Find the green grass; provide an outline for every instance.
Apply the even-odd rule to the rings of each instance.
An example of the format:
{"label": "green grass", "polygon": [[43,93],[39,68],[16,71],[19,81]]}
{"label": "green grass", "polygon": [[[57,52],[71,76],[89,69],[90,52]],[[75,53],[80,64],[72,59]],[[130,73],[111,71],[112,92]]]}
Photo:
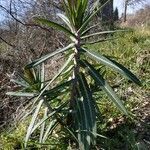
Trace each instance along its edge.
{"label": "green grass", "polygon": [[[114,36],[119,38],[114,40],[115,41],[101,43],[90,46],[89,47],[94,50],[95,49],[99,52],[109,56],[113,56],[119,62],[125,66],[129,66],[129,68],[133,73],[137,75],[142,82],[142,88],[130,83],[127,79],[123,79],[119,74],[113,72],[106,68],[106,72],[105,77],[110,82],[112,86],[119,86],[115,89],[120,96],[124,103],[127,109],[131,114],[129,118],[125,118],[116,108],[111,102],[107,101],[107,96],[101,96],[100,92],[96,97],[100,97],[96,100],[99,101],[99,107],[101,112],[103,116],[103,121],[99,126],[100,132],[109,138],[105,140],[98,139],[103,147],[103,148],[112,150],[127,149],[135,150],[142,149],[139,147],[143,147],[143,149],[147,149],[145,143],[143,143],[141,135],[135,131],[136,125],[139,121],[137,117],[138,113],[135,113],[134,109],[138,109],[141,113],[142,109],[142,105],[148,101],[148,93],[150,86],[150,82],[149,78],[150,68],[149,69],[150,63],[149,59],[150,53],[150,33],[146,32],[147,33],[140,32],[134,31],[136,32],[117,34]],[[143,126],[143,130],[148,131],[148,127]],[[125,80],[125,82],[118,82],[122,80]]]}
{"label": "green grass", "polygon": [[[129,110],[137,105],[143,100],[143,96],[147,96],[148,91],[150,90],[149,88],[150,82],[149,77],[150,67],[149,69],[150,63],[149,59],[150,53],[149,54],[150,48],[150,33],[149,35],[145,35],[138,33],[135,31],[136,32],[117,34],[119,35],[114,35],[119,38],[114,40],[115,41],[101,43],[90,46],[91,49],[95,49],[99,52],[109,56],[114,56],[114,60],[115,59],[122,64],[130,67],[127,69],[130,69],[133,73],[137,75],[142,82],[142,87],[139,87],[134,84],[131,84],[128,80],[123,78],[118,74],[111,71],[106,68],[107,72],[106,70],[105,78],[107,78],[110,82],[112,86],[119,86],[116,89],[118,93],[125,102],[126,106]],[[101,101],[102,109],[103,110],[105,104],[102,103],[107,103]],[[125,80],[125,82],[120,82],[121,80]]]}
{"label": "green grass", "polygon": [[[95,98],[97,99],[102,116],[99,121],[98,129],[102,135],[105,135],[108,139],[98,138],[98,142],[97,147],[103,148],[107,150],[117,150],[122,149],[135,150],[142,149],[139,147],[146,148],[146,144],[142,142],[142,138],[135,130],[136,125],[138,122],[137,113],[134,111],[136,108],[142,111],[142,104],[146,102],[150,86],[149,74],[150,70],[149,65],[150,67],[149,55],[150,57],[150,34],[147,30],[141,32],[140,30],[128,33],[115,34],[116,39],[112,41],[96,44],[91,46],[87,46],[91,49],[96,50],[101,53],[107,55],[112,56],[122,64],[129,67],[129,69],[139,77],[142,82],[143,86],[138,88],[136,85],[132,84],[126,79],[122,78],[119,74],[113,72],[106,68],[102,68],[104,72],[106,70],[105,76],[112,86],[116,86],[115,90],[123,101],[127,109],[131,115],[129,118],[125,118],[115,106],[109,101],[108,101],[106,96],[102,92],[96,93]],[[10,133],[4,132],[0,135],[1,140],[0,141],[0,149],[9,150],[9,149],[13,150],[18,146],[23,149],[23,141],[25,134],[25,124],[20,124],[18,128],[11,132]],[[51,145],[40,146],[36,140],[31,142],[31,147],[47,149],[67,149],[69,142],[69,135],[65,136],[64,132],[62,130],[61,133],[58,131],[53,137],[49,138],[48,143]],[[143,130],[149,129],[149,126],[145,126]],[[125,82],[119,82],[123,80]]]}
{"label": "green grass", "polygon": [[9,150],[22,149],[23,147],[24,133],[25,135],[26,129],[25,123],[20,123],[14,130],[14,127],[12,131],[10,131],[6,130],[1,133],[0,136],[0,149],[5,150]]}

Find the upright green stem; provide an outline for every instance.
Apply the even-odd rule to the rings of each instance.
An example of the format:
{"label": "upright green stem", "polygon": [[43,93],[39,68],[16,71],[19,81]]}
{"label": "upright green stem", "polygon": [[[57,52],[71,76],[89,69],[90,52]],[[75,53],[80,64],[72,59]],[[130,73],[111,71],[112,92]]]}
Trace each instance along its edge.
{"label": "upright green stem", "polygon": [[[79,73],[80,68],[79,63],[80,55],[79,50],[80,52],[80,36],[77,36],[77,39],[76,44],[73,50],[74,50],[74,68],[72,78],[73,80],[72,85],[71,89],[72,87],[71,93],[70,108],[72,110],[73,110],[75,105],[75,101],[77,97],[77,95],[76,90],[78,85],[77,84],[77,77]],[[72,120],[74,119],[69,117],[73,117],[69,115],[68,118],[69,123],[66,124],[70,125],[70,123],[71,125],[70,120]]]}
{"label": "upright green stem", "polygon": [[73,85],[74,83],[73,87],[76,87],[77,85],[77,78],[76,80],[78,73],[79,75],[79,69],[80,69],[79,65],[80,53],[79,54],[80,48],[80,36],[78,33],[77,37],[76,46],[75,44],[74,53],[74,64],[73,77],[74,81]]}

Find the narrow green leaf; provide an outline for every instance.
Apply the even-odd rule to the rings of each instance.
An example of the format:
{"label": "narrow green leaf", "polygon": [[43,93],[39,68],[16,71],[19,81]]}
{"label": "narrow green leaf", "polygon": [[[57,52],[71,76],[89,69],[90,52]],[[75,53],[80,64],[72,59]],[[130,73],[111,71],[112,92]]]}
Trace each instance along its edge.
{"label": "narrow green leaf", "polygon": [[83,132],[87,132],[92,135],[100,137],[105,139],[109,139],[105,136],[101,135],[97,133],[92,132],[85,130],[80,131]]}
{"label": "narrow green leaf", "polygon": [[106,56],[104,57],[106,58],[116,65],[118,68],[122,70],[122,74],[126,75],[128,78],[129,79],[140,86],[142,85],[141,81],[129,70],[126,68],[121,64],[120,64],[114,60],[113,60],[110,58]]}
{"label": "narrow green leaf", "polygon": [[41,91],[37,98],[37,100],[40,98],[45,91],[50,85],[51,84],[53,84],[51,83],[59,77],[59,76],[64,70],[72,60],[74,56],[74,54],[70,55],[70,57],[68,59],[58,72],[52,79],[48,84],[47,82],[47,84]]}
{"label": "narrow green leaf", "polygon": [[[85,113],[87,117],[87,123],[89,127],[90,128],[86,129],[87,131],[96,133],[96,115],[95,106],[93,101],[92,94],[89,88],[88,84],[84,75],[85,74],[81,74],[80,76],[79,74],[79,84],[81,92],[81,95],[82,93],[84,99],[83,102],[83,103],[85,110],[86,113]],[[96,143],[95,138],[97,138],[91,135],[90,137],[92,142],[93,142],[94,145]]]}
{"label": "narrow green leaf", "polygon": [[[93,104],[94,104],[92,100],[92,96],[86,80],[83,74],[82,74],[80,75],[79,75],[77,79],[78,79],[79,86],[77,89],[78,96],[75,99],[75,112],[76,131],[79,143],[79,145],[80,149],[84,149],[88,150],[90,149],[91,141],[94,145],[95,143],[95,139],[94,135],[88,133],[92,132],[96,132],[96,115],[95,108]],[[90,132],[83,132],[81,131],[86,130]]]}
{"label": "narrow green leaf", "polygon": [[75,6],[76,1],[74,1],[68,0],[70,1],[66,1],[68,2],[66,3],[69,9],[70,13],[70,17],[71,17],[74,24],[75,26],[75,15],[76,15],[75,11],[76,13]]}
{"label": "narrow green leaf", "polygon": [[[22,113],[20,117],[23,120],[32,114],[32,115],[36,108],[36,106],[32,107],[31,108],[27,107],[24,109],[25,112]],[[31,104],[32,105],[32,104]],[[29,109],[28,108],[29,108]],[[30,110],[29,110],[30,109]]]}
{"label": "narrow green leaf", "polygon": [[37,95],[37,93],[33,93],[19,92],[8,92],[5,94],[13,96],[27,97],[35,97],[33,96]]}
{"label": "narrow green leaf", "polygon": [[71,12],[68,6],[68,2],[65,2],[65,0],[63,0],[63,6],[65,10],[65,13],[69,20],[72,26],[73,25],[74,27],[74,21],[71,15]]}
{"label": "narrow green leaf", "polygon": [[109,85],[103,78],[99,73],[98,71],[97,73],[97,69],[96,71],[93,66],[92,66],[86,61],[81,61],[81,65],[88,69],[89,74],[90,74],[95,81],[96,82],[99,84],[103,91],[104,90],[108,96],[115,104],[120,111],[127,115],[128,115],[128,114],[122,102],[118,97],[113,90]]}
{"label": "narrow green leaf", "polygon": [[95,118],[96,119],[95,113],[96,115],[95,111],[94,102],[93,104],[92,94],[89,88],[89,86],[85,78],[84,74],[81,73],[79,76],[79,84],[81,92],[84,98],[84,104],[85,104],[88,111],[87,110],[88,115],[87,115],[90,120],[89,121],[91,128],[94,126],[95,126],[95,120],[96,122]]}
{"label": "narrow green leaf", "polygon": [[63,14],[58,13],[57,16],[59,16],[59,18],[61,18],[68,27],[69,27],[72,32],[74,32],[74,29],[72,27],[70,22],[68,18]]}
{"label": "narrow green leaf", "polygon": [[67,101],[62,104],[57,108],[49,114],[42,119],[41,118],[41,122],[40,120],[35,126],[32,126],[32,129],[30,131],[31,134],[39,127],[44,123],[51,117],[55,115],[57,113],[69,103],[69,101]]}
{"label": "narrow green leaf", "polygon": [[82,12],[86,12],[87,7],[88,3],[88,0],[85,0],[81,3],[83,3],[82,6]]}
{"label": "narrow green leaf", "polygon": [[86,41],[88,42],[81,43],[81,45],[94,44],[102,42],[107,42],[105,41],[114,40],[118,38],[108,38],[106,39],[101,39],[93,41]]}
{"label": "narrow green leaf", "polygon": [[97,24],[96,24],[92,26],[91,26],[85,30],[84,31],[83,33],[82,31],[82,36],[83,36],[92,29],[98,26],[99,25],[101,24],[99,23]]}
{"label": "narrow green leaf", "polygon": [[44,93],[44,95],[50,94],[52,92],[59,91],[60,89],[60,91],[71,85],[71,84],[73,80],[71,78],[71,80],[64,82],[63,83],[56,86],[49,90]]}
{"label": "narrow green leaf", "polygon": [[24,78],[22,79],[26,80],[29,85],[31,85],[35,83],[36,82],[36,78],[35,71],[33,68],[29,69],[28,68],[24,68],[24,74],[23,72]]}
{"label": "narrow green leaf", "polygon": [[55,28],[61,31],[62,31],[68,35],[75,38],[77,37],[70,31],[66,28],[59,24],[49,20],[42,18],[35,18],[36,21],[45,25],[48,25],[50,27]]}
{"label": "narrow green leaf", "polygon": [[84,39],[92,37],[97,35],[101,35],[114,33],[119,32],[126,32],[126,30],[116,30],[112,31],[103,31],[91,34],[87,35],[81,37],[81,39]]}
{"label": "narrow green leaf", "polygon": [[107,0],[109,1],[105,1],[107,2],[105,3],[101,6],[98,7],[97,10],[93,10],[91,14],[86,17],[84,22],[80,29],[79,28],[78,33],[81,33],[81,35],[84,31],[86,27],[91,20],[101,9],[105,7],[110,0]]}
{"label": "narrow green leaf", "polygon": [[48,97],[50,96],[48,95],[53,96],[53,93],[55,96],[55,94],[59,96],[59,95],[64,93],[62,92],[66,90],[66,88],[68,88],[70,86],[73,80],[68,80],[70,81],[67,81],[57,86],[56,86],[49,90],[44,92],[43,95]]}
{"label": "narrow green leaf", "polygon": [[83,49],[89,57],[93,58],[99,61],[103,64],[108,66],[112,68],[126,77],[130,80],[139,85],[141,85],[141,83],[139,79],[130,71],[122,65],[111,59],[96,53],[85,49],[84,47]]}
{"label": "narrow green leaf", "polygon": [[66,70],[61,74],[63,75],[69,72],[71,72],[71,71],[74,66],[72,63],[67,69],[66,67]]}
{"label": "narrow green leaf", "polygon": [[79,143],[80,150],[81,149],[85,149],[89,150],[90,144],[90,137],[88,133],[86,132],[80,132],[83,130],[87,130],[88,128],[87,119],[88,115],[87,117],[86,112],[83,102],[83,97],[79,97],[81,98],[76,99],[76,110],[75,108],[76,112],[75,120],[76,124],[76,131]]}
{"label": "narrow green leaf", "polygon": [[25,148],[27,145],[27,143],[32,133],[32,129],[34,126],[35,122],[37,118],[42,105],[44,101],[45,100],[40,100],[33,115],[29,126],[27,130],[27,133],[25,139]]}
{"label": "narrow green leaf", "polygon": [[76,141],[79,145],[79,142],[77,138],[76,137],[76,136],[68,127],[64,126],[64,127],[72,136]]}
{"label": "narrow green leaf", "polygon": [[29,87],[29,85],[23,82],[17,80],[11,79],[10,82],[17,83],[17,84],[22,86],[25,87]]}
{"label": "narrow green leaf", "polygon": [[30,87],[31,83],[28,78],[27,79],[24,75],[18,74],[19,76],[23,81],[24,82],[28,84]]}
{"label": "narrow green leaf", "polygon": [[[46,122],[44,122],[41,126],[40,135],[39,142],[42,143],[43,138],[46,124]],[[46,107],[44,111],[44,115],[43,118],[46,118],[47,116],[48,111],[48,107]]]}
{"label": "narrow green leaf", "polygon": [[[92,12],[99,8],[100,6],[100,0],[97,0],[93,1],[92,5],[89,11]],[[106,1],[107,1],[108,0],[106,0]]]}
{"label": "narrow green leaf", "polygon": [[77,86],[76,93],[78,93],[78,97],[77,95],[73,98],[75,98],[74,110],[76,113],[74,114],[74,118],[76,123],[75,124],[75,133],[77,133],[77,135],[75,136],[77,136],[80,149],[84,149],[86,145],[89,146],[88,142],[87,141],[87,134],[85,133],[81,134],[83,133],[79,131],[86,129],[87,129],[87,125],[85,120],[87,120],[86,117],[87,117],[85,113],[85,110],[83,106],[83,98],[80,92],[79,86],[78,88]]}
{"label": "narrow green leaf", "polygon": [[41,64],[40,72],[40,76],[41,88],[40,86],[41,90],[44,86],[45,76],[45,72],[44,63]]}
{"label": "narrow green leaf", "polygon": [[35,60],[31,63],[26,66],[26,68],[31,68],[36,66],[42,63],[48,59],[56,55],[57,54],[61,53],[71,48],[73,48],[74,44],[74,43],[70,44],[68,46],[61,49],[59,49],[55,51],[52,53],[46,55],[36,60]]}
{"label": "narrow green leaf", "polygon": [[57,127],[58,123],[56,120],[51,120],[53,121],[50,121],[47,128],[43,137],[42,142],[43,143],[47,140],[48,136],[52,133],[55,128]]}
{"label": "narrow green leaf", "polygon": [[81,26],[83,22],[84,15],[85,15],[88,2],[87,0],[83,0],[79,2],[78,0],[78,4],[76,16],[76,22],[77,28],[78,30]]}

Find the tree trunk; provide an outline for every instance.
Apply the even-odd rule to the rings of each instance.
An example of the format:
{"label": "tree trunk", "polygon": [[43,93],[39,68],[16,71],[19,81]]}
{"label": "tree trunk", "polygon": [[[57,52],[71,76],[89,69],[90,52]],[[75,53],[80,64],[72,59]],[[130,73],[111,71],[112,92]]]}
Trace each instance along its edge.
{"label": "tree trunk", "polygon": [[123,21],[126,22],[127,18],[127,10],[128,0],[125,0],[124,8],[124,12]]}
{"label": "tree trunk", "polygon": [[[112,28],[113,26],[113,21],[114,23],[113,18],[113,0],[110,0],[110,2],[108,2],[106,6],[101,10],[101,15],[102,23],[103,25],[107,25],[107,26]],[[105,0],[101,1],[100,0],[101,4],[103,4],[107,1]]]}

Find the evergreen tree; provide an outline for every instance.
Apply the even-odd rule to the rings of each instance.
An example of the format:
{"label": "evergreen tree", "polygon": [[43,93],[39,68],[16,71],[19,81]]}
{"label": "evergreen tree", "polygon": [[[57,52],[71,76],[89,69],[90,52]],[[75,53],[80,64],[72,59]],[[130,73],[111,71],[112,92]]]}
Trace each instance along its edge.
{"label": "evergreen tree", "polygon": [[106,2],[107,2],[107,4],[105,6],[105,8],[104,6],[102,10],[101,11],[101,15],[102,23],[105,27],[105,25],[108,26],[110,27],[108,28],[113,28],[113,0],[108,1],[108,3],[107,1],[108,0],[100,0],[101,5],[105,4]]}
{"label": "evergreen tree", "polygon": [[114,13],[114,21],[118,21],[119,20],[119,16],[118,9],[116,6]]}

